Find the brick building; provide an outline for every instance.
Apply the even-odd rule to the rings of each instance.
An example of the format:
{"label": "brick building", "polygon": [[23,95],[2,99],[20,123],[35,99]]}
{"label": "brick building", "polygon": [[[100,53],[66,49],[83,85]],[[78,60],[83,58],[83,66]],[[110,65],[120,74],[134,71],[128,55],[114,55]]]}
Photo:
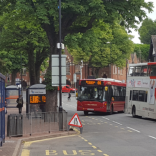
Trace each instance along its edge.
{"label": "brick building", "polygon": [[[98,78],[110,78],[120,80],[126,82],[127,69],[129,69],[125,67],[121,69],[114,65],[110,65],[112,66],[105,67],[99,70]],[[75,86],[74,79],[74,78],[73,74],[76,73],[76,76],[77,82],[80,80],[81,76],[80,72],[80,68],[81,64],[74,64],[73,62],[73,58],[68,52],[66,48],[65,51],[65,55],[67,55],[66,62],[66,72],[67,84],[71,85],[73,87]],[[86,79],[89,77],[87,76],[92,76],[92,68],[89,68],[87,63],[83,63],[82,74],[82,79]],[[22,77],[23,81],[24,81],[28,84],[26,85],[30,85],[29,73],[27,72],[25,68],[23,70]],[[127,61],[127,64],[132,63],[139,63],[139,61],[135,53],[134,53],[130,55],[130,60]],[[6,80],[7,85],[9,85],[11,82],[11,75],[7,75]],[[40,82],[41,84],[44,79],[44,77],[45,73],[41,72],[40,75]],[[20,73],[17,73],[16,79],[21,79],[21,77]]]}

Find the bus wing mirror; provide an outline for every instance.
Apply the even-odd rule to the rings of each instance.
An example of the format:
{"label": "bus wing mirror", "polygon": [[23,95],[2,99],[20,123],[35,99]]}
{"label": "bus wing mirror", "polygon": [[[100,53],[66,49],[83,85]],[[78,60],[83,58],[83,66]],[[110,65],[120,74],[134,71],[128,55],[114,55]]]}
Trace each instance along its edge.
{"label": "bus wing mirror", "polygon": [[108,87],[106,85],[105,90],[106,91],[108,91]]}

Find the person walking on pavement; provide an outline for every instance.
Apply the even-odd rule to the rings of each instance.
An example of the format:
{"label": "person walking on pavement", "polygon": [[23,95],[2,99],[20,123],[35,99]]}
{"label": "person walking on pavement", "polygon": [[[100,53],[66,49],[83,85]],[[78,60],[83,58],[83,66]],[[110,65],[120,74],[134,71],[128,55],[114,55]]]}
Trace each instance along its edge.
{"label": "person walking on pavement", "polygon": [[71,94],[69,90],[68,96],[68,100],[70,100],[71,96]]}
{"label": "person walking on pavement", "polygon": [[17,100],[16,99],[17,105],[18,110],[19,108],[19,114],[23,113],[22,112],[23,102],[23,98],[21,94]]}

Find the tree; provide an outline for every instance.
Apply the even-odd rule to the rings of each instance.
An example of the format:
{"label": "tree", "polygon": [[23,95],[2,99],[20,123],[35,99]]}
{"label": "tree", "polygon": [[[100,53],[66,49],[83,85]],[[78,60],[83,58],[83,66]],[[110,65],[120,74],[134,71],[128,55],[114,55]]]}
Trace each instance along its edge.
{"label": "tree", "polygon": [[0,73],[6,74],[8,71],[8,69],[4,60],[0,59]]}
{"label": "tree", "polygon": [[139,36],[139,38],[143,44],[150,44],[151,42],[151,35],[156,35],[156,19],[154,22],[152,19],[146,18],[142,23],[142,24],[138,31],[139,31],[140,38]]}
{"label": "tree", "polygon": [[19,14],[13,12],[8,14],[4,14],[2,18],[1,19],[1,24],[2,30],[0,40],[0,48],[6,51],[7,51],[6,57],[9,58],[13,65],[9,68],[12,74],[12,83],[14,83],[15,77],[17,72],[19,72],[21,68],[21,61],[20,56],[22,52],[22,64],[24,63],[25,67],[29,70],[30,80],[30,84],[32,85],[38,83],[39,83],[40,73],[40,68],[43,62],[49,55],[49,47],[47,37],[45,32],[33,17],[30,16],[26,21],[21,21],[21,18],[26,15],[24,15],[19,13]]}
{"label": "tree", "polygon": [[150,45],[148,44],[135,44],[134,52],[136,52],[138,58],[142,57],[141,58],[140,62],[141,61],[142,62],[146,61],[146,62],[150,61],[148,59],[149,55]]}
{"label": "tree", "polygon": [[[84,33],[88,30],[92,28],[93,23],[98,23],[101,19],[108,23],[112,23],[116,19],[120,20],[120,24],[128,28],[133,27],[137,27],[134,25],[141,21],[146,15],[144,8],[152,11],[153,6],[151,2],[146,3],[144,0],[139,1],[133,0],[120,0],[116,1],[108,0],[109,1],[103,0],[98,1],[96,0],[89,0],[91,1],[83,0],[85,1],[80,0],[74,1],[76,0],[62,0],[62,41],[64,41],[65,36],[68,34],[80,33]],[[6,0],[1,2],[0,7],[0,13],[9,12],[14,10],[16,12],[19,10],[24,14],[28,16],[32,15],[38,20],[42,27],[45,31],[48,37],[50,48],[50,54],[56,54],[57,52],[56,44],[58,41],[58,24],[59,26],[58,19],[58,1],[54,0],[29,0],[31,1],[23,0]],[[51,80],[47,80],[48,84],[47,85],[49,91],[47,91],[47,104],[49,104],[48,109],[50,112],[51,108],[51,101],[53,101],[52,97],[52,93],[54,89],[51,85]],[[51,65],[51,57],[49,60],[49,67],[47,71],[49,74],[48,78],[50,79]],[[138,17],[138,21],[137,18],[135,18]],[[56,90],[55,93],[56,95]],[[55,100],[56,102],[56,97]]]}
{"label": "tree", "polygon": [[[85,62],[88,62],[89,66],[94,70],[92,70],[95,77],[98,77],[99,71],[102,68],[107,66],[112,63],[121,68],[125,66],[126,66],[126,59],[128,59],[130,55],[133,51],[133,42],[130,40],[131,36],[127,34],[124,28],[119,25],[117,21],[116,20],[112,26],[101,21],[96,25],[93,26],[93,28],[82,34],[68,35],[65,39],[65,43],[68,42],[68,49],[71,54],[74,58],[75,63],[79,63],[81,59]],[[109,44],[107,43],[109,40]]]}

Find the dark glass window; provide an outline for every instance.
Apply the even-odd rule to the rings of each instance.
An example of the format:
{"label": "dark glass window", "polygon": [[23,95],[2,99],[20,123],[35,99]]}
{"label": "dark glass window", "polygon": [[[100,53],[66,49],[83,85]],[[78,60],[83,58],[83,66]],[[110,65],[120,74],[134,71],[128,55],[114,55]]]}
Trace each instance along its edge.
{"label": "dark glass window", "polygon": [[138,101],[138,90],[133,90],[133,99],[131,100],[135,101]]}
{"label": "dark glass window", "polygon": [[139,101],[145,102],[144,101],[145,95],[145,91],[139,91]]}
{"label": "dark glass window", "polygon": [[149,76],[156,76],[156,65],[151,65],[149,68],[148,73],[149,71]]}
{"label": "dark glass window", "polygon": [[146,66],[142,66],[140,76],[148,76],[148,67]]}
{"label": "dark glass window", "polygon": [[132,90],[130,90],[130,93],[129,100],[131,100],[132,94]]}

